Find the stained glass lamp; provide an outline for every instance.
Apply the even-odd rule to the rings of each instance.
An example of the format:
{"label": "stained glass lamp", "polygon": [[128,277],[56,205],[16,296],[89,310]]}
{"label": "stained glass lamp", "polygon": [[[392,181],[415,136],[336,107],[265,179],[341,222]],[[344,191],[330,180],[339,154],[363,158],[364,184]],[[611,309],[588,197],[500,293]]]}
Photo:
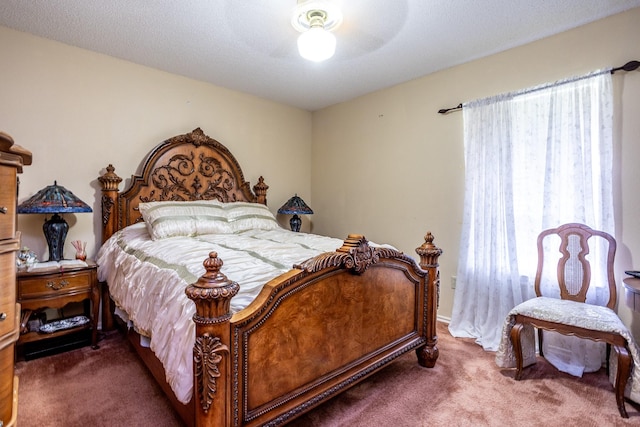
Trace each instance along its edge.
{"label": "stained glass lamp", "polygon": [[17,213],[22,214],[53,214],[51,218],[45,221],[43,225],[43,229],[49,250],[49,261],[58,261],[63,259],[64,242],[68,231],[68,223],[58,214],[65,213],[71,213],[92,212],[91,207],[77,197],[70,191],[58,185],[55,180],[53,185],[50,185],[39,191],[31,197],[20,204],[17,209]]}
{"label": "stained glass lamp", "polygon": [[296,194],[286,202],[283,206],[279,208],[277,212],[280,214],[284,214],[293,215],[293,216],[290,220],[290,226],[292,231],[299,232],[302,221],[298,214],[313,214],[313,210]]}

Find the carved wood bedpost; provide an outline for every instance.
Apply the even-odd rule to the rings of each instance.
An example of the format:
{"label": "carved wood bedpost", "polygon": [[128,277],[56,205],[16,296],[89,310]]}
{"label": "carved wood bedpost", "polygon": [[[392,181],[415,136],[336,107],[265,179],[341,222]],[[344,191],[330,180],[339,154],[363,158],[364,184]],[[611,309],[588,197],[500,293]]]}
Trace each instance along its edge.
{"label": "carved wood bedpost", "polygon": [[416,253],[420,256],[420,267],[424,270],[428,271],[427,279],[429,280],[425,287],[427,294],[427,306],[434,308],[428,314],[429,318],[427,319],[424,332],[427,343],[424,347],[416,349],[418,360],[421,366],[430,367],[434,367],[439,354],[437,346],[437,335],[436,331],[437,313],[437,308],[439,304],[439,290],[440,280],[438,267],[439,267],[438,259],[443,250],[437,247],[433,243],[434,237],[431,232],[427,232],[424,243],[416,249]]}
{"label": "carved wood bedpost", "polygon": [[264,181],[264,177],[260,176],[258,182],[253,188],[255,194],[256,194],[257,198],[257,202],[263,204],[263,205],[267,205],[267,201],[266,194],[269,187]]}
{"label": "carved wood bedpost", "polygon": [[101,201],[102,213],[102,242],[104,243],[114,232],[118,230],[118,199],[119,185],[122,180],[115,172],[115,168],[110,164],[106,168],[107,172],[98,178],[102,188],[102,197]]}
{"label": "carved wood bedpost", "polygon": [[[118,197],[119,189],[119,185],[122,180],[115,172],[115,168],[110,163],[106,168],[106,173],[98,178],[102,188],[101,206],[102,212],[102,244],[113,234],[118,230],[119,212]],[[112,303],[109,292],[107,283],[101,283],[102,315],[102,327],[105,331],[114,329],[113,314],[115,307]]]}
{"label": "carved wood bedpost", "polygon": [[223,262],[218,257],[216,252],[211,252],[204,262],[206,273],[197,282],[188,286],[185,291],[187,295],[196,305],[196,313],[193,318],[196,326],[196,339],[193,350],[194,370],[194,402],[196,427],[224,427],[232,424],[229,401],[231,381],[231,363],[229,350],[231,343],[229,318],[231,318],[230,305],[231,298],[239,291],[239,286],[236,282],[230,281],[220,272]]}

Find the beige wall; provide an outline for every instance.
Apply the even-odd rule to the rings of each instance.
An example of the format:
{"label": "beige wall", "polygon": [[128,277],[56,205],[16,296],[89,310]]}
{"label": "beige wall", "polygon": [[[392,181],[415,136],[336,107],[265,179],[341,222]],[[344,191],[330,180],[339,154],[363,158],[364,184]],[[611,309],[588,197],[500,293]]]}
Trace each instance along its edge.
{"label": "beige wall", "polygon": [[[162,140],[198,127],[230,148],[244,168],[245,177],[253,185],[261,174],[270,186],[269,205],[274,211],[296,191],[316,212],[304,218],[303,229],[343,238],[349,233],[363,233],[372,241],[390,242],[411,256],[429,229],[444,252],[441,261],[440,316],[450,318],[453,296],[450,279],[456,272],[462,209],[464,171],[461,112],[439,116],[436,110],[466,101],[552,81],[640,58],[640,9],[636,9],[547,39],[440,72],[319,111],[311,113],[0,27],[1,79],[0,129],[34,153],[34,162],[21,177],[21,201],[56,180],[94,207],[95,214],[65,215],[71,226],[64,255],[74,256],[69,240],[83,239],[89,242],[88,252],[95,255],[100,229],[97,176],[109,162],[115,164],[116,172],[128,180],[145,153]],[[640,269],[640,196],[636,183],[640,182],[640,71],[613,76],[616,89],[616,216],[618,245],[617,278],[624,278],[624,269]],[[19,215],[19,225],[25,243],[46,259],[46,246],[41,232],[42,216]],[[619,312],[640,338],[640,314],[631,313],[621,302]]]}
{"label": "beige wall", "polygon": [[[389,242],[412,256],[426,230],[431,230],[444,253],[441,259],[441,290],[439,315],[450,318],[453,300],[451,277],[456,274],[463,203],[464,175],[462,116],[461,112],[439,115],[438,110],[471,100],[583,74],[596,69],[622,65],[632,59],[640,60],[640,7],[628,12],[549,38],[482,59],[471,62],[316,112],[313,117],[312,183],[313,208],[312,231],[342,237],[354,232],[365,234],[370,240]],[[632,326],[635,336],[640,338],[640,313],[633,313],[625,307],[621,280],[626,269],[640,269],[640,96],[640,71],[613,75],[616,91],[615,162],[616,237],[619,245],[616,267],[621,290],[619,310],[625,323]]]}
{"label": "beige wall", "polygon": [[[70,227],[65,247],[65,257],[73,257],[75,251],[69,241],[80,239],[88,242],[88,255],[93,256],[100,241],[100,217],[98,176],[110,162],[114,165],[118,174],[128,182],[146,153],[157,144],[170,137],[199,128],[231,149],[244,170],[245,178],[253,186],[261,174],[269,186],[268,201],[273,212],[296,192],[304,197],[310,197],[311,113],[211,85],[181,77],[0,27],[0,91],[2,98],[0,109],[0,129],[13,137],[16,143],[32,151],[34,164],[26,168],[21,176],[20,202],[55,180],[93,207],[94,214],[65,214]],[[23,234],[23,244],[35,250],[40,259],[49,259],[41,227],[44,219],[43,215],[19,215],[19,228]]]}

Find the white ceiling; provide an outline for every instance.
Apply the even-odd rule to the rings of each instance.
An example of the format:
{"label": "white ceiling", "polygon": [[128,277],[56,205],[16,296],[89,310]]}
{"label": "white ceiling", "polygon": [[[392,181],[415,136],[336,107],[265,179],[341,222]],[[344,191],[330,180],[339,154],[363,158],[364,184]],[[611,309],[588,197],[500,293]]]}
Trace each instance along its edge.
{"label": "white ceiling", "polygon": [[313,63],[298,57],[296,45],[297,33],[290,24],[291,14],[297,0],[0,0],[0,25],[217,85],[312,111],[459,64],[495,53],[561,32],[640,5],[640,0],[337,0],[342,6],[344,22],[335,32],[337,43],[336,56],[322,63]]}

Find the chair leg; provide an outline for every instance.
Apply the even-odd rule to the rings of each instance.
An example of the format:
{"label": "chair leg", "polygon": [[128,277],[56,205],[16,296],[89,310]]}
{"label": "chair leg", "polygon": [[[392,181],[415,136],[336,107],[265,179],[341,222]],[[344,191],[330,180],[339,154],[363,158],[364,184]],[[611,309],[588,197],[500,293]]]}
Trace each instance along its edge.
{"label": "chair leg", "polygon": [[625,407],[625,398],[624,394],[626,386],[630,373],[632,361],[626,348],[622,346],[614,345],[615,348],[618,354],[618,366],[614,388],[616,396],[616,400],[620,415],[624,418],[629,418]]}
{"label": "chair leg", "polygon": [[515,380],[520,380],[521,378],[523,367],[523,355],[521,343],[521,333],[523,329],[524,325],[521,323],[515,323],[510,332],[510,336],[511,340],[516,361],[516,365]]}
{"label": "chair leg", "polygon": [[543,350],[543,330],[540,328],[537,329],[538,335],[538,345],[539,355],[540,357],[544,357]]}

